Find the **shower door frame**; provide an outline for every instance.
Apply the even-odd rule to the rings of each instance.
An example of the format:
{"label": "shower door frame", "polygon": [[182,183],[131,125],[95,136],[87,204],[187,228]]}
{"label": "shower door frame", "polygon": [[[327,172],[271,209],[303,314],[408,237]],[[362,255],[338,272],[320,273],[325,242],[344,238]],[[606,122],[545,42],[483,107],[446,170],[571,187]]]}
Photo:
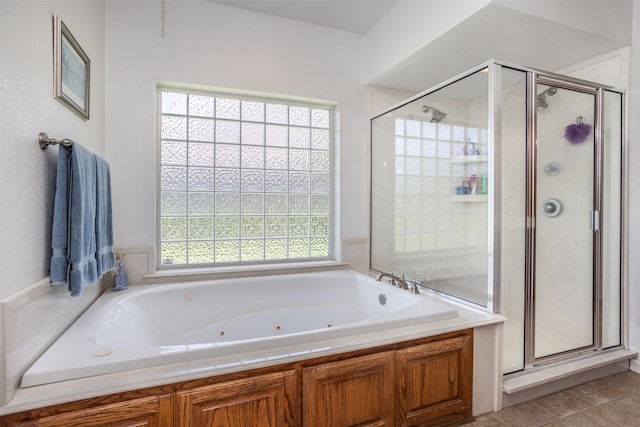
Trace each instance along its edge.
{"label": "shower door frame", "polygon": [[[554,362],[583,353],[602,350],[602,297],[603,293],[602,266],[602,250],[601,219],[603,192],[603,129],[604,89],[579,80],[528,70],[527,71],[527,90],[526,180],[527,204],[526,209],[525,290],[524,370],[540,365]],[[536,321],[536,224],[538,203],[537,198],[537,113],[536,105],[538,84],[546,85],[583,93],[594,96],[593,185],[592,208],[591,212],[592,250],[592,344],[544,356],[536,357],[535,353]],[[623,210],[621,205],[621,216]]]}

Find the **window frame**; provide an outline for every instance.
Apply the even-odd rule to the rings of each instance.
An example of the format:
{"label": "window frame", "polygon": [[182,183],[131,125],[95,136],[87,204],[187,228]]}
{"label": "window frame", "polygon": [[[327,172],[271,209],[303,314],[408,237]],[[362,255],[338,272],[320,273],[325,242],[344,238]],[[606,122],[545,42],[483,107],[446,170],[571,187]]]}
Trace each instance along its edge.
{"label": "window frame", "polygon": [[[295,268],[326,263],[334,263],[337,250],[336,245],[338,241],[336,226],[337,222],[336,217],[336,174],[335,170],[337,162],[336,138],[338,118],[338,105],[331,101],[242,90],[168,83],[158,83],[156,87],[156,180],[155,185],[156,203],[155,226],[156,230],[155,263],[157,271],[186,270],[229,270],[246,268],[251,269],[262,266],[284,267],[287,265]],[[171,92],[192,95],[197,95],[274,104],[281,104],[290,107],[301,107],[313,109],[324,109],[329,111],[329,146],[327,151],[329,155],[328,212],[328,255],[320,257],[308,257],[247,261],[215,262],[207,263],[163,264],[162,259],[162,168],[162,119],[163,115],[162,106],[162,92]],[[313,216],[311,211],[306,215],[310,220]],[[263,234],[260,240],[266,241],[267,237]],[[287,189],[286,195],[294,194]],[[314,238],[309,231],[308,239]],[[290,213],[286,212],[286,217],[290,218]],[[187,235],[185,242],[190,242]],[[216,218],[215,211],[211,217]],[[262,217],[267,216],[263,211]],[[291,149],[287,143],[287,150]],[[242,146],[240,141],[237,146]],[[189,218],[187,213],[184,218]],[[184,117],[190,117],[187,113]],[[240,118],[238,122],[243,123]],[[184,191],[188,194],[188,189]],[[288,122],[287,127],[291,126]]]}

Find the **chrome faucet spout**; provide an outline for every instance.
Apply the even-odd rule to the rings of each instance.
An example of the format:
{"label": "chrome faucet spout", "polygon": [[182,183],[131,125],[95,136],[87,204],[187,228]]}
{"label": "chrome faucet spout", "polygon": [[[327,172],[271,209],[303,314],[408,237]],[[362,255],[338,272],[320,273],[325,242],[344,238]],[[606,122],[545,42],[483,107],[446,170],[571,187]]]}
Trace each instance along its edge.
{"label": "chrome faucet spout", "polygon": [[380,282],[383,277],[388,277],[388,284],[396,286],[402,289],[410,289],[404,277],[404,274],[400,277],[392,273],[386,272],[382,272],[377,276],[376,280]]}

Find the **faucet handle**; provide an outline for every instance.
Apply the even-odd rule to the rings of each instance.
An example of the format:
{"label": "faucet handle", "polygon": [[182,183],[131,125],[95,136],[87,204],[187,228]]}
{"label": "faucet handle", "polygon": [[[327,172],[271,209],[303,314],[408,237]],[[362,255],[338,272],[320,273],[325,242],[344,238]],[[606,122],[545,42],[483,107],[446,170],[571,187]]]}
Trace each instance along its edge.
{"label": "faucet handle", "polygon": [[409,290],[411,293],[416,294],[420,294],[419,287],[420,284],[422,283],[416,280],[406,280],[407,285],[408,283]]}
{"label": "faucet handle", "polygon": [[404,273],[401,275],[401,279],[399,285],[402,289],[409,289],[409,287],[405,278],[405,274]]}

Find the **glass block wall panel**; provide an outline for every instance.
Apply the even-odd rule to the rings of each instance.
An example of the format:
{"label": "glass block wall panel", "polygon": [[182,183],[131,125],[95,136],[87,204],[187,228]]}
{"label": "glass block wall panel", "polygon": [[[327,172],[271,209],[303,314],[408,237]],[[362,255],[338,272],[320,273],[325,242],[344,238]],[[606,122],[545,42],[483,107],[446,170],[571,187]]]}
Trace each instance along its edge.
{"label": "glass block wall panel", "polygon": [[232,119],[236,119],[236,120],[240,118],[240,100],[234,99],[220,98],[216,98],[216,117],[221,118]]}
{"label": "glass block wall panel", "polygon": [[[206,143],[190,143],[189,146],[189,166],[207,166],[211,167],[215,166],[215,148],[214,144]],[[186,152],[186,142],[185,144],[185,154]]]}
{"label": "glass block wall panel", "polygon": [[[191,95],[188,99],[189,103],[189,115],[193,117],[206,117],[210,118],[215,116],[215,98],[210,96]],[[162,92],[164,94],[177,95],[172,93],[168,92]],[[185,97],[186,99],[186,94],[178,94]],[[186,112],[178,113],[179,114],[186,114]]]}
{"label": "glass block wall panel", "polygon": [[283,238],[287,237],[287,218],[283,216],[267,216],[265,219],[265,233],[266,237],[276,237]]}
{"label": "glass block wall panel", "polygon": [[172,164],[177,165],[181,165],[186,162],[187,154],[187,146],[186,142],[182,141],[171,141],[164,140],[162,143],[162,158],[161,160],[162,164],[168,165]]}
{"label": "glass block wall panel", "polygon": [[242,240],[241,245],[241,260],[246,261],[257,261],[264,260],[264,240]]}
{"label": "glass block wall panel", "polygon": [[185,140],[187,136],[187,121],[185,117],[163,116],[161,124],[161,133],[163,139],[168,139]]}
{"label": "glass block wall panel", "polygon": [[189,139],[193,141],[214,141],[215,137],[214,126],[215,122],[213,120],[209,119],[189,118],[188,125]]}
{"label": "glass block wall panel", "polygon": [[310,108],[294,106],[289,106],[289,124],[297,126],[303,126],[308,127],[310,123],[310,112],[311,114]]}
{"label": "glass block wall panel", "polygon": [[187,94],[182,93],[166,92],[162,92],[161,97],[162,101],[161,105],[163,114],[172,114],[183,115],[187,114]]}
{"label": "glass block wall panel", "polygon": [[[167,89],[161,90],[159,114],[160,129],[159,230],[160,265],[206,265],[329,258],[331,241],[330,199],[332,163],[331,140],[331,109],[314,105],[289,105],[285,103],[201,93],[196,94]],[[420,122],[414,122],[407,126],[416,136],[409,149],[418,157]],[[409,166],[415,176],[422,166],[412,159]]]}
{"label": "glass block wall panel", "polygon": [[286,105],[280,104],[271,104],[267,103],[265,107],[266,107],[266,122],[269,123],[288,124],[288,109]]}
{"label": "glass block wall panel", "polygon": [[[276,193],[274,194],[265,194],[264,198],[265,202],[265,214],[270,215],[284,215],[288,212],[288,207],[287,202],[288,198],[287,194],[280,194]],[[328,206],[325,213],[328,217]]]}
{"label": "glass block wall panel", "polygon": [[247,122],[251,121],[255,122],[264,123],[265,115],[265,105],[263,102],[251,101],[241,101],[241,116],[243,121]]}
{"label": "glass block wall panel", "polygon": [[161,207],[162,211],[161,214],[165,216],[174,215],[185,215],[187,211],[187,203],[186,194],[182,192],[166,192],[162,191],[161,194]]}
{"label": "glass block wall panel", "polygon": [[465,248],[482,245],[486,240],[483,225],[486,218],[482,205],[474,206],[461,203],[459,199],[451,198],[458,186],[467,184],[474,175],[479,196],[480,177],[487,172],[486,162],[477,160],[485,159],[488,151],[485,130],[462,125],[453,125],[397,118],[395,122],[394,148],[395,194],[394,207],[395,211],[394,236],[396,254],[412,254],[433,250]]}

